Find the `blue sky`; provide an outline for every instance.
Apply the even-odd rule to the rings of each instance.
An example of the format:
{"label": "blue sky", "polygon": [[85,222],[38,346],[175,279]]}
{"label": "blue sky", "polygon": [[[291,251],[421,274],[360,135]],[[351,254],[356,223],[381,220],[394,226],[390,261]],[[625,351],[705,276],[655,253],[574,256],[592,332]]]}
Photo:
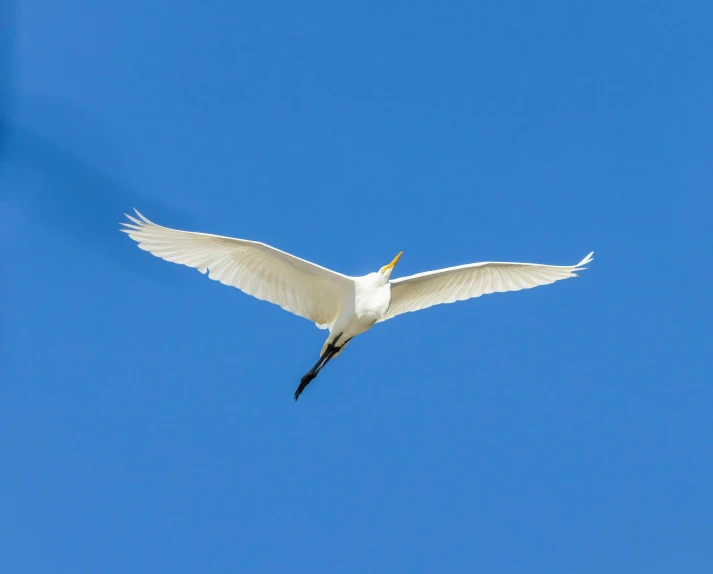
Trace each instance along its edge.
{"label": "blue sky", "polygon": [[[713,569],[713,450],[710,285],[713,131],[711,2],[483,3],[183,2],[4,1],[0,10],[0,222],[2,277],[0,285],[0,570],[46,573],[343,572],[704,573]],[[117,231],[123,213],[135,207],[162,225],[260,240],[350,275],[373,272],[405,250],[395,276],[486,259],[573,265],[593,249],[596,261],[581,278],[523,292],[491,296],[399,317],[360,337],[313,382],[296,405],[291,398],[300,378],[315,361],[326,334],[308,322],[181,267],[150,257]]]}

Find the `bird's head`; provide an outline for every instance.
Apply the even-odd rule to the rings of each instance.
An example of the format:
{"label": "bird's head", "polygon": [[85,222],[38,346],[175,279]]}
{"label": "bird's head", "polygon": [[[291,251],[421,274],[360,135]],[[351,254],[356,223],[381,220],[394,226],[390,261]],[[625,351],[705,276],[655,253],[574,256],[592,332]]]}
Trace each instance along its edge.
{"label": "bird's head", "polygon": [[388,281],[393,270],[400,258],[404,251],[400,251],[397,255],[393,260],[393,261],[379,270],[379,275],[385,283]]}

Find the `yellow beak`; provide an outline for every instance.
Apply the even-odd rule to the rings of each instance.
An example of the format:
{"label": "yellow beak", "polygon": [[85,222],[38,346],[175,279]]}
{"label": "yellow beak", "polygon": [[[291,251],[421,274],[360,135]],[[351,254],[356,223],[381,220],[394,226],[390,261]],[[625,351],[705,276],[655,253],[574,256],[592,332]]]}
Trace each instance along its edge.
{"label": "yellow beak", "polygon": [[383,272],[393,269],[398,262],[403,253],[403,251],[401,251],[394,259],[393,261],[383,268]]}

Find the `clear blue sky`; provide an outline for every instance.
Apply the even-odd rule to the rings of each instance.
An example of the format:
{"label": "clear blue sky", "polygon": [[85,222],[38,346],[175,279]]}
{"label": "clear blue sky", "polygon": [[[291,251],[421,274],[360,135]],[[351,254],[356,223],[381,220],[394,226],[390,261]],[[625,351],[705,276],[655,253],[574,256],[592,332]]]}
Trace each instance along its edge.
{"label": "clear blue sky", "polygon": [[[5,0],[0,11],[0,227],[2,275],[0,286],[0,571],[9,573],[421,573],[707,573],[713,571],[713,384],[711,323],[713,174],[713,5],[706,1],[495,2],[296,3]],[[399,317],[355,340],[294,403],[291,398],[300,378],[316,359],[326,334],[304,320],[141,251],[117,229],[123,213],[135,207],[163,225],[261,240],[350,275],[373,272],[404,250],[396,276],[486,259],[573,265],[593,249],[596,261],[581,278],[522,292],[487,297]]]}

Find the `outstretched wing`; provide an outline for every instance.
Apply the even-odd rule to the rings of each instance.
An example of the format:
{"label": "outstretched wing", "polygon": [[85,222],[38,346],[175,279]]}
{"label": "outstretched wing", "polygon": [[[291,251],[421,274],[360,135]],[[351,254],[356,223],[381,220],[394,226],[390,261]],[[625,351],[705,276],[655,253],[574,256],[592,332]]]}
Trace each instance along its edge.
{"label": "outstretched wing", "polygon": [[464,300],[495,292],[515,291],[552,283],[559,280],[577,276],[576,272],[586,268],[582,267],[592,261],[593,251],[579,263],[573,266],[557,266],[523,263],[487,262],[477,263],[421,273],[391,281],[391,289],[392,297],[390,307],[381,322],[401,314],[427,308],[434,305]]}
{"label": "outstretched wing", "polygon": [[263,243],[214,235],[176,230],[156,225],[136,211],[138,218],[127,215],[131,223],[122,223],[125,227],[124,231],[137,243],[140,248],[168,261],[192,267],[226,285],[233,286],[254,297],[271,302],[290,312],[314,322],[321,328],[327,328],[336,318],[341,300],[353,290],[353,281],[348,277],[291,255]]}

